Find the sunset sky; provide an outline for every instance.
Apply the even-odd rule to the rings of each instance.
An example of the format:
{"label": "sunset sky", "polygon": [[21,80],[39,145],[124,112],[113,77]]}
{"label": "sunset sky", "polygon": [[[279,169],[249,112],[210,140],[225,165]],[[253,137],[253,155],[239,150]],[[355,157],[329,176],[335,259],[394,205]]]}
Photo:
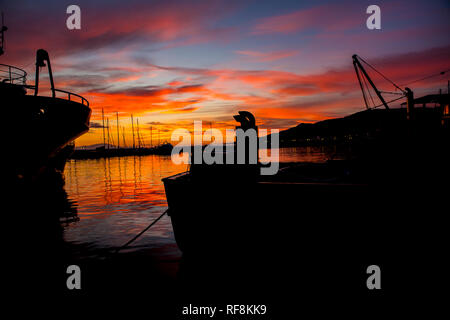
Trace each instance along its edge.
{"label": "sunset sky", "polygon": [[[103,108],[115,131],[115,118],[118,111],[120,124],[126,129],[127,143],[131,144],[130,115],[139,118],[140,129],[145,142],[149,144],[149,127],[153,127],[154,141],[159,130],[162,139],[168,139],[174,128],[191,128],[193,120],[203,120],[220,129],[234,127],[231,116],[238,110],[248,110],[254,113],[260,127],[284,129],[302,123],[342,116],[364,109],[364,103],[352,64],[352,54],[357,53],[399,85],[450,69],[450,1],[360,1],[229,1],[140,1],[136,0],[74,1],[8,1],[0,0],[0,9],[5,13],[5,24],[9,29],[5,34],[5,54],[0,57],[0,63],[16,65],[29,72],[28,83],[33,84],[35,51],[41,47],[49,52],[57,88],[79,93],[88,99],[93,110],[91,131],[77,140],[77,146],[102,143],[101,114]],[[416,96],[447,90],[448,73],[411,84]],[[66,25],[66,7],[75,3],[81,7],[81,30],[67,30]],[[366,26],[366,7],[376,3],[381,9],[381,30],[369,30]],[[393,86],[371,73],[377,85],[383,90],[395,91]]]}

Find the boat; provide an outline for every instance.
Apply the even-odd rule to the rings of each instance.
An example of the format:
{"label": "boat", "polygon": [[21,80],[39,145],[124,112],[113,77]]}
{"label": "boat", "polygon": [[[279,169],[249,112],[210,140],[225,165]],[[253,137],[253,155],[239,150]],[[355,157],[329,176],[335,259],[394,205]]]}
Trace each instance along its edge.
{"label": "boat", "polygon": [[[43,178],[49,172],[62,172],[66,160],[73,150],[73,141],[88,131],[91,112],[88,100],[78,94],[64,90],[55,88],[49,55],[45,50],[39,49],[36,53],[36,71],[34,85],[27,84],[27,72],[15,66],[0,63],[0,98],[3,115],[3,126],[6,138],[3,146],[7,163],[7,180],[18,185],[32,183]],[[50,85],[50,92],[43,91],[40,81],[40,68],[47,66]],[[3,34],[8,28],[2,27],[2,40]],[[4,53],[2,41],[1,53]]]}
{"label": "boat", "polygon": [[[163,179],[175,239],[180,250],[186,254],[200,255],[213,252],[244,253],[276,250],[273,246],[281,246],[291,242],[294,235],[296,244],[300,238],[309,236],[315,238],[326,235],[323,239],[331,237],[344,229],[333,229],[348,224],[359,213],[358,206],[365,202],[374,190],[367,178],[356,172],[356,167],[347,162],[335,160],[324,163],[295,163],[283,164],[277,174],[272,176],[258,175],[263,163],[256,163],[212,165],[200,164],[191,164],[189,170]],[[342,203],[346,204],[346,216],[335,215],[335,207]]]}

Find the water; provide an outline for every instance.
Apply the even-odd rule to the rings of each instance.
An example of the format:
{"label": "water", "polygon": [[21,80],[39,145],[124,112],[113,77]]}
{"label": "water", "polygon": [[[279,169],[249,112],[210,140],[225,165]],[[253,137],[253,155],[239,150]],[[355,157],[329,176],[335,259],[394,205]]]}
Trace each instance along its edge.
{"label": "water", "polygon": [[[188,165],[174,165],[169,156],[148,155],[89,160],[69,160],[65,169],[66,184],[65,189],[69,198],[76,208],[79,220],[65,225],[64,234],[64,240],[70,243],[84,246],[93,254],[98,250],[119,247],[135,236],[156,218],[167,209],[167,204],[163,185],[161,179],[174,174],[186,171]],[[166,214],[162,219],[130,246],[127,250],[150,249],[164,253],[168,247],[172,252],[176,246],[170,219]],[[318,147],[304,147],[280,149],[280,162],[296,162],[300,161],[315,162],[321,162],[330,158],[328,150]]]}
{"label": "water", "polygon": [[[156,218],[167,209],[164,188],[160,179],[186,170],[187,165],[174,165],[169,156],[160,156],[150,155],[139,157],[120,157],[90,160],[72,160],[67,163],[65,170],[66,183],[65,188],[69,198],[75,202],[79,221],[67,224],[64,233],[64,240],[74,244],[88,244],[89,248],[96,249],[117,247],[122,245],[146,227],[152,220]],[[130,248],[135,249],[144,246],[151,248],[159,248],[169,244],[175,244],[169,217],[165,216],[149,231],[143,234]]]}

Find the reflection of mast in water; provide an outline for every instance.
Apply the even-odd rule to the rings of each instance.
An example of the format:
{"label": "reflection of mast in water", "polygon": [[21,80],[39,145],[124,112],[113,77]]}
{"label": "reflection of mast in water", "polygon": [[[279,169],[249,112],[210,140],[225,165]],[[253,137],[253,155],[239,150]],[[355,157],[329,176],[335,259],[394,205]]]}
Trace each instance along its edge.
{"label": "reflection of mast in water", "polygon": [[127,167],[128,159],[130,158],[126,157],[124,163],[124,179],[126,185],[127,183]]}
{"label": "reflection of mast in water", "polygon": [[107,158],[108,160],[108,174],[109,186],[109,190],[110,202],[113,202],[113,195],[112,178],[111,167],[110,160],[112,158]]}
{"label": "reflection of mast in water", "polygon": [[142,157],[140,156],[138,157],[139,167],[139,187],[142,188],[142,172],[141,174],[142,170],[141,172],[142,166],[142,160],[141,162],[142,158],[141,160]]}
{"label": "reflection of mast in water", "polygon": [[[80,195],[79,192],[78,176],[77,171],[77,161],[75,160],[69,160],[68,162],[68,166],[66,166],[70,169],[68,171],[69,173],[70,185],[74,185],[75,187],[75,192],[79,198]],[[67,171],[67,170],[68,169],[64,170]]]}
{"label": "reflection of mast in water", "polygon": [[151,169],[152,177],[154,177],[154,157],[156,156],[152,155],[151,156],[151,162],[152,160]]}
{"label": "reflection of mast in water", "polygon": [[112,186],[111,173],[110,162],[110,158],[104,158],[104,163],[103,161],[104,167],[104,172],[105,190],[105,194],[104,198],[106,204],[110,204],[112,201]]}
{"label": "reflection of mast in water", "polygon": [[74,171],[75,183],[77,196],[79,196],[80,195],[79,190],[78,173],[78,169],[77,162],[78,161],[75,160],[71,161],[71,164],[74,164]]}
{"label": "reflection of mast in water", "polygon": [[107,198],[108,191],[108,187],[107,182],[108,184],[107,173],[106,164],[107,158],[103,158],[104,176],[104,188],[105,186],[104,193],[104,197],[105,203],[108,203],[108,196]]}
{"label": "reflection of mast in water", "polygon": [[134,196],[136,196],[137,186],[137,178],[136,174],[137,176],[136,167],[136,156],[133,156],[133,166],[134,182]]}
{"label": "reflection of mast in water", "polygon": [[120,162],[121,158],[120,160],[121,157],[117,157],[118,164],[119,176],[119,190],[121,195],[120,200],[124,197],[124,194],[122,188],[123,187],[122,182],[121,164]]}

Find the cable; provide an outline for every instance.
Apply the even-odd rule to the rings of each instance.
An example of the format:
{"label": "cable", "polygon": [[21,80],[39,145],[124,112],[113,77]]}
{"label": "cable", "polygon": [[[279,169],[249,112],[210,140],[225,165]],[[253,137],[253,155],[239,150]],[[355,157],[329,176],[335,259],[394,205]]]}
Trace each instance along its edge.
{"label": "cable", "polygon": [[361,70],[355,66],[356,74],[357,72],[357,77],[361,87],[361,89],[363,96],[364,101],[366,105],[366,109],[370,109],[368,103],[368,102],[365,91],[364,86],[364,82],[361,82],[361,78],[364,81],[363,75],[361,74]]}
{"label": "cable", "polygon": [[167,209],[149,225],[143,230],[138,234],[126,243],[117,249],[116,250],[114,253],[116,254],[121,250],[126,247],[137,239],[151,227],[161,219],[169,210],[170,209]]}
{"label": "cable", "polygon": [[424,77],[425,78],[418,79],[410,82],[406,84],[401,85],[404,86],[414,83],[421,81],[437,76],[443,75],[447,72],[450,71],[450,69],[448,69],[439,73]]}
{"label": "cable", "polygon": [[363,76],[363,80],[365,84],[370,98],[372,102],[372,105],[375,106],[375,103],[373,99],[372,95],[370,91],[369,85],[367,83],[365,78]]}
{"label": "cable", "polygon": [[[390,103],[401,99],[405,97],[403,96],[398,98],[397,98],[389,101],[385,103],[388,104]],[[374,109],[384,105],[385,104],[381,104],[379,105],[378,105],[370,109]]]}
{"label": "cable", "polygon": [[392,81],[389,79],[379,71],[376,69],[371,65],[359,56],[358,56],[361,61],[362,61],[368,66],[380,75],[386,80],[392,84],[395,87],[404,93],[405,91],[402,89]]}
{"label": "cable", "polygon": [[403,93],[395,92],[383,91],[379,91],[381,93],[390,94],[399,95],[403,95],[401,96],[405,95]]}

